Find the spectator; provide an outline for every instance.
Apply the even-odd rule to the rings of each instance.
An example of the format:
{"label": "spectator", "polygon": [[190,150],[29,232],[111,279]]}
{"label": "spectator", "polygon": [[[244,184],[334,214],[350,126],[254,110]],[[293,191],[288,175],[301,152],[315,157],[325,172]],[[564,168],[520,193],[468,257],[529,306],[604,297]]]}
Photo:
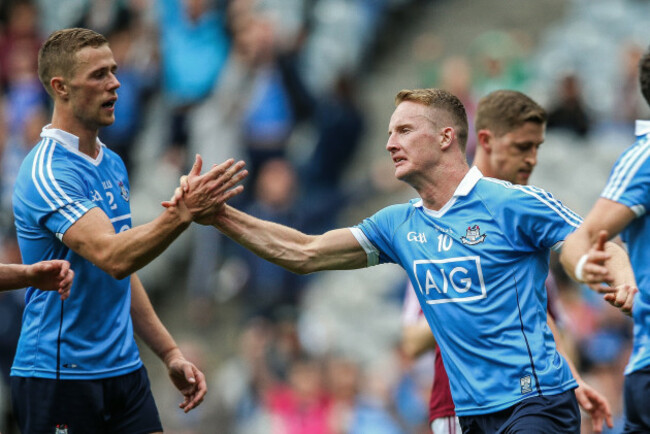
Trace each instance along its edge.
{"label": "spectator", "polygon": [[568,74],[561,78],[556,99],[548,111],[548,121],[547,126],[549,130],[556,130],[558,129],[568,131],[582,139],[586,138],[590,130],[590,120],[583,102],[580,78],[574,74]]}

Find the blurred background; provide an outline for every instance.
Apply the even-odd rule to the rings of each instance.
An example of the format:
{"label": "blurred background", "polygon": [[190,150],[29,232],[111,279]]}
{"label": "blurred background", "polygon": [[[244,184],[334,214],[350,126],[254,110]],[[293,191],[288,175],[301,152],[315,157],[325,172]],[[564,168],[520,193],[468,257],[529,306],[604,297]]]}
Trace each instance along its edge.
{"label": "blurred background", "polygon": [[[106,34],[118,64],[119,93],[115,124],[99,132],[101,140],[122,156],[130,169],[133,223],[140,224],[155,218],[198,152],[209,166],[231,157],[245,159],[249,170],[245,194],[233,203],[249,213],[314,233],[355,224],[384,206],[413,198],[417,193],[394,180],[392,164],[384,148],[394,95],[402,88],[443,87],[462,98],[472,123],[477,100],[492,90],[508,88],[526,92],[549,111],[548,132],[531,183],[548,189],[583,216],[600,193],[616,156],[634,141],[633,121],[650,115],[638,89],[636,62],[650,42],[650,0],[2,0],[0,4],[0,262],[20,262],[12,219],[11,190],[21,160],[38,141],[41,127],[49,122],[50,103],[36,75],[36,55],[41,42],[56,28],[84,26]],[[187,356],[206,373],[210,389],[203,405],[185,416],[179,408],[180,394],[170,385],[162,364],[145,346],[140,346],[167,433],[377,434],[426,433],[428,400],[433,371],[431,358],[412,361],[400,352],[400,318],[406,278],[400,267],[386,265],[365,270],[297,276],[254,257],[212,229],[193,225],[162,255],[139,273],[158,313]],[[562,309],[560,324],[570,344],[570,352],[586,380],[609,398],[615,417],[615,433],[621,430],[622,374],[630,349],[631,322],[586,289],[568,280],[554,262]],[[6,381],[20,327],[23,293],[0,293],[0,368]],[[15,433],[6,383],[0,382],[0,432]],[[472,159],[476,138],[470,137],[467,159]]]}

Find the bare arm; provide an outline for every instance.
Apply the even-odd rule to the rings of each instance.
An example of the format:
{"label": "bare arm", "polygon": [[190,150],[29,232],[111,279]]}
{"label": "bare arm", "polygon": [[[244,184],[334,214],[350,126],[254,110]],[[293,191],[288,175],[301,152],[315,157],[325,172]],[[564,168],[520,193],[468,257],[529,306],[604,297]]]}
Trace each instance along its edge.
{"label": "bare arm", "polygon": [[60,260],[52,260],[48,261],[44,261],[29,265],[11,264],[0,264],[0,291],[22,288],[32,286],[45,291],[59,291],[62,300],[67,298],[73,281],[74,273],[71,269],[68,261]]}
{"label": "bare arm", "polygon": [[157,316],[153,308],[141,282],[135,273],[131,277],[131,315],[135,332],[164,363],[168,370],[169,375],[173,383],[185,397],[184,402],[180,404],[180,408],[187,412],[199,405],[202,401],[207,391],[207,386],[204,375],[198,368],[185,359],[173,338]]}
{"label": "bare arm", "polygon": [[181,212],[180,207],[170,207],[154,220],[148,223],[117,234],[107,215],[100,208],[93,208],[73,224],[65,233],[63,239],[64,244],[112,276],[117,279],[123,279],[144,266],[161,254],[191,223],[192,219],[191,214]]}
{"label": "bare arm", "polygon": [[402,332],[402,349],[407,356],[415,359],[427,351],[435,349],[436,341],[430,328],[425,318],[422,315],[415,324],[404,325]]}
{"label": "bare arm", "polygon": [[[93,208],[73,224],[66,232],[63,238],[64,244],[115,278],[122,279],[143,267],[159,255],[188,227],[193,220],[199,220],[207,214],[211,214],[227,200],[242,191],[242,186],[231,190],[227,189],[242,177],[233,177],[243,166],[243,162],[235,164],[233,160],[229,160],[215,167],[195,181],[194,190],[186,196],[186,200],[174,206],[169,206],[153,221],[117,234],[107,215],[100,208]],[[201,161],[198,156],[192,171],[196,172],[201,170]]]}
{"label": "bare arm", "polygon": [[337,229],[318,236],[308,235],[289,227],[256,218],[236,209],[226,205],[213,221],[214,226],[227,236],[262,258],[295,273],[304,274],[322,270],[341,270],[362,268],[367,265],[367,256],[365,252],[349,229]]}
{"label": "bare arm", "polygon": [[[579,228],[567,238],[562,247],[560,258],[562,264],[566,271],[572,278],[576,279],[575,269],[582,255],[589,254],[592,247],[596,245],[602,231],[606,231],[609,238],[616,236],[633,220],[635,216],[631,209],[626,206],[611,200],[600,198],[596,203]],[[607,273],[614,271],[606,267],[599,267],[593,263],[585,265],[585,272],[582,280],[588,283],[603,281],[607,278],[615,278]],[[608,254],[599,255],[594,252],[592,256],[599,262],[603,263],[614,255],[619,257],[622,249],[614,247],[608,243],[606,249]],[[630,263],[628,259],[619,258],[615,260]]]}

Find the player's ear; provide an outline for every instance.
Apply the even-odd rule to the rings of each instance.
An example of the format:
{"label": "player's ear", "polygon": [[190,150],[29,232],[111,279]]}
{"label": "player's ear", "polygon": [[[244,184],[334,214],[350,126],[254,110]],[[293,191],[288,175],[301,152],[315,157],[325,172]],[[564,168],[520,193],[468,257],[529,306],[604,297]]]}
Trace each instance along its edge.
{"label": "player's ear", "polygon": [[491,131],[486,129],[482,129],[477,132],[477,142],[480,147],[485,151],[489,153],[491,150],[493,137],[494,137]]}
{"label": "player's ear", "polygon": [[68,86],[64,78],[59,76],[51,77],[50,84],[52,89],[55,95],[63,99],[67,99],[69,91]]}
{"label": "player's ear", "polygon": [[447,148],[452,144],[456,137],[455,131],[453,127],[445,127],[440,130],[440,135],[441,141],[440,145],[442,150],[446,149]]}

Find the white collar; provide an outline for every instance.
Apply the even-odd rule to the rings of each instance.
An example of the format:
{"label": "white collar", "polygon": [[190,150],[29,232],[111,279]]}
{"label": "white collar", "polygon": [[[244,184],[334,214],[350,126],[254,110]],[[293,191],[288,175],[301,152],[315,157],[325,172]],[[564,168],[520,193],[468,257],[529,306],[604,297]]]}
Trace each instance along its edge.
{"label": "white collar", "polygon": [[650,121],[646,120],[636,120],[635,125],[635,136],[641,136],[650,133]]}
{"label": "white collar", "polygon": [[[483,176],[482,172],[475,166],[470,168],[457,187],[451,199],[448,203],[449,206],[455,198],[463,196],[467,196],[478,182]],[[418,207],[423,207],[423,200],[421,199],[413,204],[413,206]],[[440,211],[448,209],[446,204]],[[428,210],[434,212],[436,211]]]}
{"label": "white collar", "polygon": [[99,165],[103,157],[105,145],[97,137],[97,142],[99,145],[99,152],[96,158],[93,158],[79,150],[79,138],[76,136],[66,131],[51,127],[51,123],[42,128],[41,137],[52,139],[59,143],[64,147],[71,152],[84,158],[96,166]]}

